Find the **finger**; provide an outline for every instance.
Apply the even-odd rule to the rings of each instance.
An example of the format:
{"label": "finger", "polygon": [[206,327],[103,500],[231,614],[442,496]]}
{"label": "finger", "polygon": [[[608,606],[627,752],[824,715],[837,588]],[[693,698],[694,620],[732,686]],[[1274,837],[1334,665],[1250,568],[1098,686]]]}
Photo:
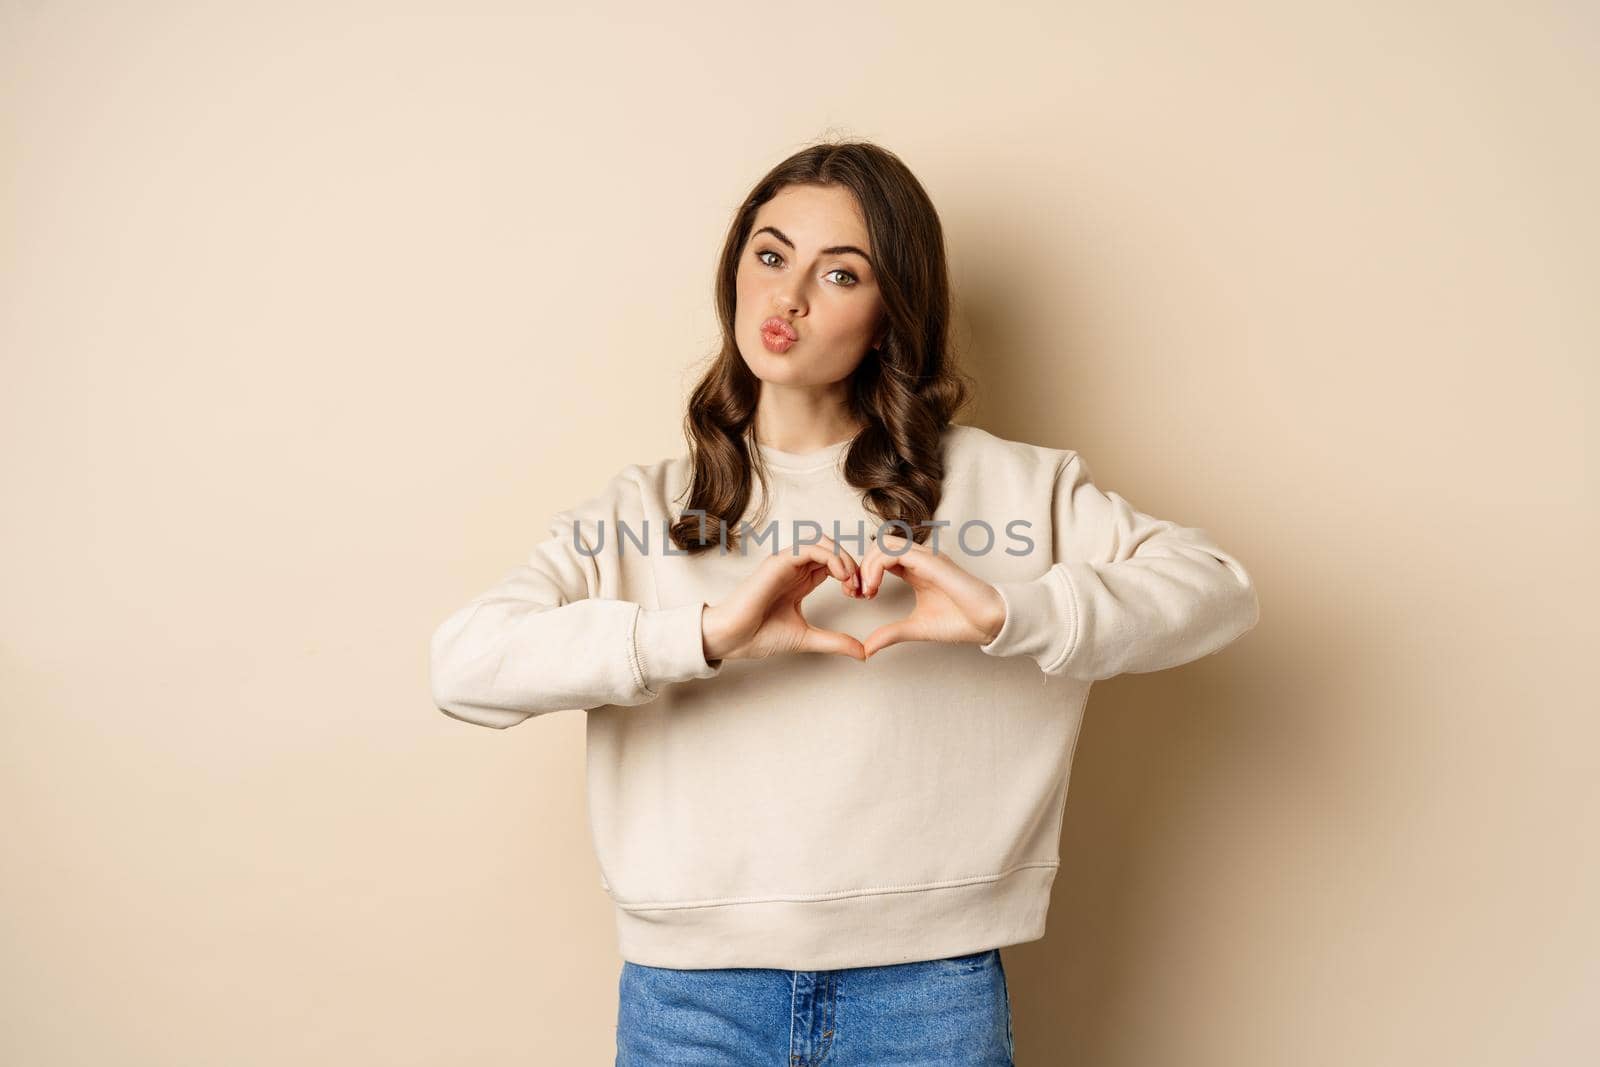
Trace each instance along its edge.
{"label": "finger", "polygon": [[830,573],[848,587],[854,588],[857,584],[855,578],[858,568],[856,561],[830,539],[824,538],[820,542],[800,546],[803,557],[823,563],[827,566]]}
{"label": "finger", "polygon": [[799,588],[803,597],[807,595],[832,577],[826,566],[813,562],[806,578],[801,584]]}
{"label": "finger", "polygon": [[862,565],[861,576],[862,593],[864,598],[869,599],[875,597],[882,583],[884,573],[896,566],[897,560],[874,550],[868,554]]}
{"label": "finger", "polygon": [[768,601],[778,596],[791,595],[805,595],[828,577],[826,567],[818,562],[807,560],[802,568],[793,569],[787,565],[779,565],[773,571],[770,579],[757,583],[761,595]]}
{"label": "finger", "polygon": [[752,582],[763,600],[769,602],[781,595],[799,590],[809,591],[831,574],[826,560],[805,551],[796,555],[776,551],[765,558]]}
{"label": "finger", "polygon": [[862,567],[864,594],[869,598],[876,595],[885,572],[896,572],[902,577],[912,573],[925,574],[938,578],[940,565],[948,558],[934,552],[931,547],[918,543],[900,535],[886,532],[878,536]]}
{"label": "finger", "polygon": [[781,553],[776,553],[763,560],[757,572],[748,579],[748,595],[763,606],[769,606],[780,599],[789,599],[797,602],[807,596],[831,576],[826,555],[816,559],[808,555],[791,557]]}
{"label": "finger", "polygon": [[964,613],[970,616],[981,609],[993,588],[990,584],[964,567],[951,555],[895,535],[888,535],[896,545],[910,545],[910,550],[897,557],[890,557],[901,565],[889,568],[914,585],[919,584],[931,585],[960,605]]}
{"label": "finger", "polygon": [[[869,599],[875,596],[881,586],[884,574],[900,570],[903,559],[910,552],[903,552],[898,555],[883,550],[881,546],[875,542],[862,563],[861,572],[863,596]],[[901,551],[896,547],[896,553]]]}
{"label": "finger", "polygon": [[844,574],[841,580],[848,592],[854,594],[859,592],[859,561],[833,539],[823,536],[822,544],[833,556],[843,564]]}
{"label": "finger", "polygon": [[793,570],[804,570],[819,564],[825,567],[833,574],[834,570],[828,553],[820,545],[795,543],[786,549],[774,551],[769,558],[776,561],[777,565]]}
{"label": "finger", "polygon": [[884,554],[875,539],[869,546],[860,563],[859,580],[863,597],[869,598],[876,593],[877,583],[881,583],[881,570],[884,565]]}

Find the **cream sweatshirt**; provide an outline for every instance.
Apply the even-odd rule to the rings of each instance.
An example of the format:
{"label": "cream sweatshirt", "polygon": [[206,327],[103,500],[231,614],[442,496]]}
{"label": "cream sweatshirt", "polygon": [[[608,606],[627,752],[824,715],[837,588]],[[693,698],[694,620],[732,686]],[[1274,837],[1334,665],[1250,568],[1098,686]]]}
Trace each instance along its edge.
{"label": "cream sweatshirt", "polygon": [[[840,473],[848,441],[802,455],[759,445],[773,488],[766,502],[757,483],[744,519],[764,541],[692,556],[673,546],[665,531],[687,500],[688,455],[622,468],[598,494],[558,513],[526,561],[443,621],[430,640],[433,703],[456,720],[499,729],[562,709],[586,711],[587,810],[603,888],[614,902],[621,957],[644,965],[679,968],[750,967],[815,970],[894,964],[965,954],[1043,938],[1071,765],[1091,683],[1120,674],[1169,668],[1219,651],[1258,622],[1258,597],[1244,567],[1200,529],[1152,517],[1097,486],[1076,451],[1034,446],[956,422],[943,433],[944,495],[934,515],[935,548],[996,588],[1007,606],[1003,627],[987,645],[904,642],[861,662],[838,654],[798,653],[758,660],[706,660],[700,615],[732,592],[769,551],[786,551],[822,532],[859,560],[882,525]],[[850,599],[830,577],[802,602],[812,624],[861,637],[912,609],[912,589],[891,572],[872,601]]]}

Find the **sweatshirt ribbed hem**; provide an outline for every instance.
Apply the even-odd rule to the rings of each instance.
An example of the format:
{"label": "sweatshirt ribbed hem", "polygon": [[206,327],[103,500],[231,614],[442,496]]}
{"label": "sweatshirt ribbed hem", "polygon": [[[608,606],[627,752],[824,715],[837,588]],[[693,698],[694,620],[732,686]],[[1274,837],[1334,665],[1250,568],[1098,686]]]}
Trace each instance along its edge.
{"label": "sweatshirt ribbed hem", "polygon": [[889,965],[943,958],[1042,939],[1051,888],[1060,861],[1041,861],[993,877],[917,889],[887,889],[821,899],[790,898],[719,904],[616,906],[616,917],[621,958],[641,965],[682,969],[749,967],[813,970]]}

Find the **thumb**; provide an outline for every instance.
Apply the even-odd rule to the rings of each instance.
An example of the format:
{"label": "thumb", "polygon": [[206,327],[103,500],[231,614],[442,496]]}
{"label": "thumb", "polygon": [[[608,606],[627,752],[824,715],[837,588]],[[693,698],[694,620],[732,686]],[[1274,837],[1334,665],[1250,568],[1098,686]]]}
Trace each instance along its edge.
{"label": "thumb", "polygon": [[851,635],[807,625],[807,629],[802,637],[797,651],[840,654],[859,660],[863,660],[867,657],[860,642]]}
{"label": "thumb", "polygon": [[862,643],[865,655],[869,657],[887,647],[901,643],[920,639],[914,622],[902,619],[884,625],[871,632]]}

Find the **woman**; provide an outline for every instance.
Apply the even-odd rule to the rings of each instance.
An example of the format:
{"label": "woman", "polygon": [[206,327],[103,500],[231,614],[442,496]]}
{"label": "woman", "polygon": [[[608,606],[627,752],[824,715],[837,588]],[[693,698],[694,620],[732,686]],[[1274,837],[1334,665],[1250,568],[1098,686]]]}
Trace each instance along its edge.
{"label": "woman", "polygon": [[[603,885],[615,904],[621,954],[618,1064],[850,1064],[1010,1064],[1012,1015],[999,948],[1043,937],[1073,750],[1093,680],[1174,666],[1220,650],[1255,624],[1259,605],[1247,571],[1202,530],[1151,517],[1096,487],[1077,452],[1010,441],[953,420],[969,389],[947,358],[948,291],[941,224],[921,184],[894,154],[868,143],[808,147],[772,170],[743,202],[726,237],[716,285],[724,347],[689,399],[686,455],[624,467],[599,494],[560,513],[528,560],[442,623],[431,641],[434,703],[453,718],[500,729],[561,708],[587,711],[588,808]],[[831,581],[840,596],[810,596]]]}

